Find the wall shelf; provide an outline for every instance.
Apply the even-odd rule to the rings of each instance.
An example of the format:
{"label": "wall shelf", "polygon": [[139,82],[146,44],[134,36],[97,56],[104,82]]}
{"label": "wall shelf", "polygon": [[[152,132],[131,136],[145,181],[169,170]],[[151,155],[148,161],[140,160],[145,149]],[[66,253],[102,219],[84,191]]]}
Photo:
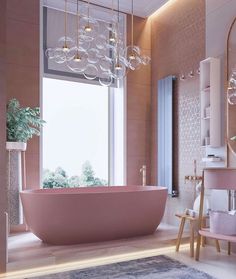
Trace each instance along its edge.
{"label": "wall shelf", "polygon": [[[220,82],[221,78],[220,74],[220,59],[210,57],[200,62],[200,92],[201,114],[201,146],[219,147],[222,145],[221,142],[221,101],[220,103],[221,96],[221,92],[220,88],[221,84]],[[209,142],[205,143],[207,138],[209,138]]]}
{"label": "wall shelf", "polygon": [[219,157],[204,157],[203,159],[202,157],[202,162],[219,162],[223,160]]}
{"label": "wall shelf", "polygon": [[205,229],[201,228],[203,229],[199,230],[199,234],[203,236],[212,238],[220,240],[224,240],[232,242],[236,242],[236,236],[232,236],[220,234],[213,233],[207,228]]}

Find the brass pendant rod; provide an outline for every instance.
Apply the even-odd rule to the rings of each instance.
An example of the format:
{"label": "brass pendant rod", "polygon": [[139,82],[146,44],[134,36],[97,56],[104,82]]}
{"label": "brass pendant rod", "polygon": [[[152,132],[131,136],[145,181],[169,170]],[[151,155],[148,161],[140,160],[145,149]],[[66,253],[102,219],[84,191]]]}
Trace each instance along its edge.
{"label": "brass pendant rod", "polygon": [[67,35],[67,0],[65,0],[65,14],[64,27],[65,31],[64,29],[65,33],[65,45],[66,47]]}
{"label": "brass pendant rod", "polygon": [[88,7],[88,13],[87,14],[88,18],[88,22],[89,22],[90,14],[90,1],[87,1]]}
{"label": "brass pendant rod", "polygon": [[119,55],[120,57],[119,50],[119,30],[120,16],[120,10],[119,12],[120,6],[120,1],[118,0],[118,5],[117,9],[118,7],[117,14],[117,18],[118,16],[117,21],[117,61],[119,65]]}
{"label": "brass pendant rod", "polygon": [[120,21],[120,1],[118,0],[118,8],[117,12],[118,18],[118,25]]}
{"label": "brass pendant rod", "polygon": [[77,53],[79,49],[79,2],[78,4],[79,0],[77,0],[77,25],[76,23],[77,29]]}

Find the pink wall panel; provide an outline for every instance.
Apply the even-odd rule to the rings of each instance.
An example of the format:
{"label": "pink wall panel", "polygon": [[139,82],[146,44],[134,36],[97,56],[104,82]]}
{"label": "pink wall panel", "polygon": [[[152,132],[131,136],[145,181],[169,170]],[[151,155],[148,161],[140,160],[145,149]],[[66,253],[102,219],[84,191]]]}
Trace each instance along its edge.
{"label": "pink wall panel", "polygon": [[[128,185],[133,184],[140,185],[142,182],[142,178],[139,171],[143,164],[147,166],[147,183],[150,184],[150,148],[151,108],[151,65],[148,66],[142,66],[139,70],[131,71],[130,70],[127,76],[127,181]],[[139,17],[134,17],[134,44],[140,46],[144,54],[151,55],[151,28],[150,21]],[[127,43],[129,46],[131,39],[131,17],[128,16],[127,21]]]}
{"label": "pink wall panel", "polygon": [[157,81],[169,75],[174,75],[178,77],[174,95],[174,184],[179,188],[179,197],[174,199],[170,198],[168,199],[164,221],[173,224],[177,224],[174,214],[179,211],[183,211],[187,207],[192,207],[194,186],[189,183],[184,183],[184,176],[193,174],[193,160],[197,159],[198,174],[200,174],[201,160],[203,150],[200,146],[200,110],[199,87],[199,75],[195,73],[195,78],[188,78],[183,82],[179,81],[179,76],[183,73],[187,76],[191,70],[197,70],[199,67],[199,62],[205,58],[205,0],[177,0],[171,2],[168,8],[163,8],[151,17],[152,25],[152,40],[151,44],[152,52],[152,66],[151,70],[152,78],[152,86],[151,109],[152,113],[151,130],[151,184],[157,184],[157,123]]}
{"label": "pink wall panel", "polygon": [[[12,1],[1,0],[0,3],[0,155],[0,189],[1,193],[0,198],[0,272],[4,272],[6,267],[6,221],[5,212],[7,211],[6,170],[6,153],[5,146],[6,136],[5,115],[6,101],[14,97],[18,99],[25,106],[39,106],[39,0],[10,0]],[[26,155],[28,176],[27,177],[28,186],[35,188],[39,186],[39,139],[33,139],[29,144]]]}
{"label": "pink wall panel", "polygon": [[8,18],[19,21],[32,24],[38,25],[39,23],[39,0],[9,0],[11,1],[7,1],[7,8]]}
{"label": "pink wall panel", "polygon": [[[7,99],[17,98],[23,106],[31,106],[35,107],[40,105],[39,86],[40,82],[39,63],[40,56],[39,51],[39,0],[12,0],[7,2],[7,83]],[[38,138],[34,138],[28,142],[26,154],[27,182],[27,188],[39,188],[39,140]]]}
{"label": "pink wall panel", "polygon": [[6,40],[6,0],[2,0],[0,3],[0,273],[5,272],[6,268],[6,248],[7,250],[6,241],[6,220],[5,213],[7,210],[7,192],[6,181],[7,183],[6,176],[6,151],[5,147],[6,137],[6,121],[5,117],[6,105],[6,56],[5,52]]}

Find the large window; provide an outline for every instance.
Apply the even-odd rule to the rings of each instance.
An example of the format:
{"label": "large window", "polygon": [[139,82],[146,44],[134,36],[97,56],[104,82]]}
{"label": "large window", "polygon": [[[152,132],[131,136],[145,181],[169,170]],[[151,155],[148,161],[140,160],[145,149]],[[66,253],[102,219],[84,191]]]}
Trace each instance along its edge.
{"label": "large window", "polygon": [[[46,122],[43,129],[41,151],[42,158],[41,163],[41,176],[44,187],[69,187],[101,185],[121,185],[125,184],[125,118],[125,94],[123,81],[113,82],[111,87],[104,87],[100,85],[98,79],[88,80],[80,73],[71,72],[65,64],[57,63],[52,59],[48,59],[45,54],[46,48],[54,48],[58,46],[58,38],[64,36],[64,12],[59,1],[49,2],[43,0],[42,19],[43,24],[41,41],[42,57],[42,101],[41,105],[43,118]],[[75,15],[76,5],[72,1],[68,8],[67,33],[71,38],[75,38],[76,24],[76,19]],[[110,11],[93,5],[93,15],[100,23],[110,22]],[[125,15],[120,12],[120,32],[125,35]],[[89,47],[92,49],[94,42],[92,42]],[[106,35],[110,34],[107,29]]]}
{"label": "large window", "polygon": [[107,185],[109,178],[109,160],[108,156],[109,150],[109,123],[108,119],[109,111],[109,101],[108,88],[96,85],[85,84],[76,82],[47,78],[43,78],[43,117],[46,122],[43,131],[43,183],[44,187],[71,187],[80,186]]}

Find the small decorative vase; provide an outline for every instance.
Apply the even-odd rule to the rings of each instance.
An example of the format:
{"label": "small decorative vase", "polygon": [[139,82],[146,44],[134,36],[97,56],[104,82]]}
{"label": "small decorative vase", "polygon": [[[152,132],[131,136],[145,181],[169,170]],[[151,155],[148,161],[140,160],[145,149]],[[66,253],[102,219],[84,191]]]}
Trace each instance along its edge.
{"label": "small decorative vase", "polygon": [[[205,196],[204,198],[203,214],[204,216],[208,215],[210,207],[209,205],[209,201]],[[195,199],[193,207],[194,213],[195,211],[198,215],[199,214],[200,202],[200,195]]]}
{"label": "small decorative vase", "polygon": [[[196,185],[196,192],[198,196],[197,197],[194,202],[193,207],[194,213],[195,211],[198,215],[199,214],[200,202],[200,195],[201,183],[203,182],[201,182]],[[209,214],[209,212],[210,206],[209,201],[207,197],[204,197],[203,205],[204,203],[203,210],[203,215],[205,216]]]}

